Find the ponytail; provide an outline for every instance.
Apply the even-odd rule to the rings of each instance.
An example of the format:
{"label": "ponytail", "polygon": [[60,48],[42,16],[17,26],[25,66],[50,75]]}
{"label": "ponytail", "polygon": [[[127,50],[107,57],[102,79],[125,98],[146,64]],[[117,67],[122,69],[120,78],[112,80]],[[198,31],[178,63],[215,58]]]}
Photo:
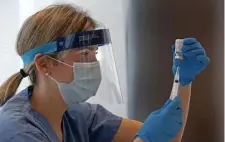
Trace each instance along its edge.
{"label": "ponytail", "polygon": [[7,102],[7,98],[11,98],[9,97],[14,96],[23,78],[23,77],[20,72],[14,74],[6,80],[0,87],[0,106],[5,103],[6,100]]}

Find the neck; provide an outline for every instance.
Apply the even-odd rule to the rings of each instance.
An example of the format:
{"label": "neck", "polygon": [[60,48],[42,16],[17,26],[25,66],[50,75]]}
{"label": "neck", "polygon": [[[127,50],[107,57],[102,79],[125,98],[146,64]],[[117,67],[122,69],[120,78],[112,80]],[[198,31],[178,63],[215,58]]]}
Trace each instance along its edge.
{"label": "neck", "polygon": [[65,112],[68,106],[65,103],[62,98],[58,90],[57,86],[54,88],[50,88],[49,86],[42,84],[44,85],[38,85],[34,86],[33,91],[33,93],[30,101],[33,108],[39,112],[44,115],[49,122],[56,134],[58,135],[59,139],[61,139],[62,135],[61,124],[64,112]]}

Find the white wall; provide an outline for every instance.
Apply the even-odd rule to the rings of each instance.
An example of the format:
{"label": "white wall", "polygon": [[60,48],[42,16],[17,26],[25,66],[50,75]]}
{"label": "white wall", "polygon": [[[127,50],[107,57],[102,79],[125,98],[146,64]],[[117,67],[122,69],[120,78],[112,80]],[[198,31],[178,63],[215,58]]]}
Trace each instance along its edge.
{"label": "white wall", "polygon": [[5,1],[1,1],[0,10],[0,20],[1,18],[0,27],[0,32],[1,30],[0,39],[0,44],[1,42],[0,49],[1,49],[0,56],[0,63],[1,67],[0,76],[0,83],[1,83],[7,78],[14,73],[19,71],[19,65],[20,65],[18,61],[19,57],[16,57],[15,47],[16,33],[17,33],[19,28],[18,24],[19,20],[18,14],[19,10],[18,5],[18,1],[12,0],[3,0]]}
{"label": "white wall", "polygon": [[[26,18],[35,12],[51,4],[56,3],[71,3],[82,7],[86,10],[88,10],[92,17],[104,24],[108,28],[110,29],[113,43],[113,47],[115,59],[117,64],[118,72],[119,79],[125,101],[127,97],[126,84],[126,66],[125,41],[125,18],[123,5],[123,1],[119,0],[2,0],[0,7],[0,18],[5,20],[1,20],[0,25],[0,30],[2,34],[0,34],[1,50],[1,54],[0,58],[1,60],[0,65],[5,68],[1,68],[0,83],[1,83],[11,75],[14,73],[19,71],[20,67],[22,67],[22,61],[19,62],[20,58],[15,54],[15,42],[16,36],[20,26]],[[122,116],[126,116],[126,105],[118,105],[116,104],[110,105],[98,98],[91,101],[100,103],[113,112],[117,114]],[[28,84],[28,79],[22,82],[19,90],[25,88]]]}

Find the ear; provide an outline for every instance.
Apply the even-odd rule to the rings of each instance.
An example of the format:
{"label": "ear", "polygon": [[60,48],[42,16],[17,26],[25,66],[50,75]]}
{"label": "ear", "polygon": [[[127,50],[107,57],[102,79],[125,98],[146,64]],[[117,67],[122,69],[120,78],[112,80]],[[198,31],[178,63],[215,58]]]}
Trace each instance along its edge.
{"label": "ear", "polygon": [[35,56],[35,60],[34,58],[35,62],[35,65],[37,70],[42,73],[45,74],[50,72],[48,71],[52,70],[50,69],[52,65],[51,60],[48,56],[39,54],[38,54],[36,55]]}

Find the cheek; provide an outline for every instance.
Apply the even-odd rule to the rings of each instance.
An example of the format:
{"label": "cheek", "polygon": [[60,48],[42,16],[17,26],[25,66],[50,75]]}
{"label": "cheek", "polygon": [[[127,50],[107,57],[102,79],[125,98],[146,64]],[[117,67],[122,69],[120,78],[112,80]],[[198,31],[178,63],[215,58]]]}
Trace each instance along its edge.
{"label": "cheek", "polygon": [[55,79],[59,82],[64,83],[68,83],[72,82],[73,78],[73,69],[72,67],[68,67],[64,65],[61,65],[57,67],[56,66],[53,72],[52,73],[52,77],[55,76]]}

